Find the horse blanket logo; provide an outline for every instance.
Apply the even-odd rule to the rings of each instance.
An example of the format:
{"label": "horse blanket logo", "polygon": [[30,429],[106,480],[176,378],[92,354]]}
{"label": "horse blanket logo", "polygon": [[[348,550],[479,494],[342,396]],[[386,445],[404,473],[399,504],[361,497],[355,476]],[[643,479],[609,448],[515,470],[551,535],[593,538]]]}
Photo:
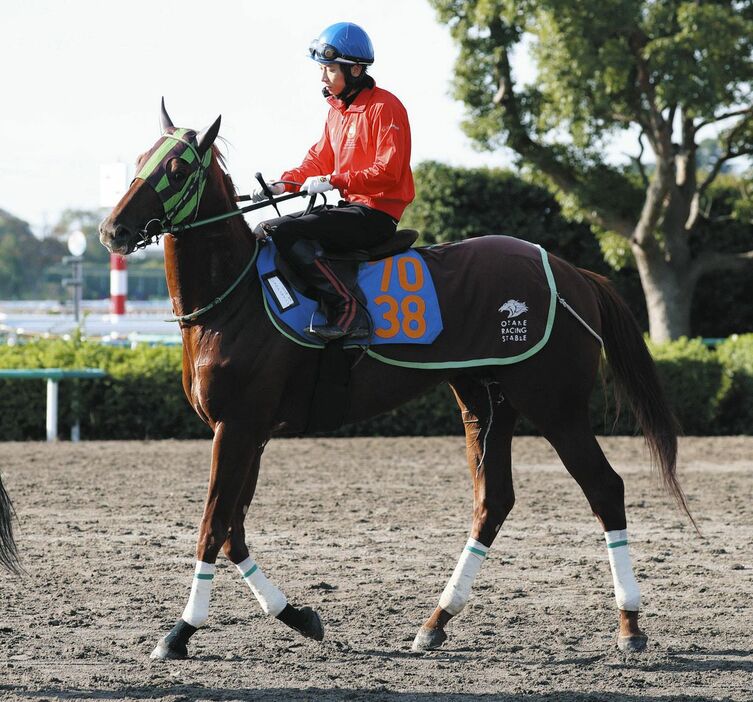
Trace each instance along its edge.
{"label": "horse blanket logo", "polygon": [[[413,368],[438,369],[510,364],[524,360],[543,348],[550,335],[556,309],[556,284],[545,251],[534,244],[510,237],[486,236],[448,244],[414,249],[384,260],[362,264],[359,275],[359,284],[366,297],[375,330],[369,342],[368,355],[387,364]],[[261,248],[257,265],[269,317],[278,330],[297,343],[319,349],[324,345],[304,331],[312,321],[321,321],[316,302],[305,297],[288,282],[276,268],[274,244],[266,242]],[[355,347],[364,343],[355,341],[345,345]]]}
{"label": "horse blanket logo", "polygon": [[517,343],[526,342],[528,339],[527,319],[514,319],[528,311],[528,306],[523,302],[514,299],[510,299],[501,306],[498,311],[507,313],[507,319],[501,321],[500,326],[501,336],[504,343],[510,342]]}
{"label": "horse blanket logo", "polygon": [[518,301],[514,299],[510,299],[501,306],[498,311],[508,313],[508,319],[519,316],[521,314],[528,311],[527,305],[523,302]]}

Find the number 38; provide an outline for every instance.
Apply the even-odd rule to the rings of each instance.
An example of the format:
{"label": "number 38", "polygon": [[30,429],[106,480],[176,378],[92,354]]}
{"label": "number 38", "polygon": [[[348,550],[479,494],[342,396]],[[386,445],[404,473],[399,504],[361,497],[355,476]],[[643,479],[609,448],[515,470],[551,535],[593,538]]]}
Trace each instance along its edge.
{"label": "number 38", "polygon": [[[376,336],[383,338],[391,338],[397,335],[402,326],[403,333],[409,338],[418,339],[426,333],[426,322],[424,317],[426,308],[425,301],[417,295],[409,295],[404,298],[399,307],[395,298],[389,295],[380,295],[374,300],[377,305],[388,304],[388,309],[381,315],[390,325],[386,328],[376,328]],[[398,317],[398,311],[402,312],[402,325]]]}
{"label": "number 38", "polygon": [[[374,299],[375,304],[380,306],[387,305],[387,310],[382,313],[382,317],[390,325],[386,328],[377,328],[375,333],[378,337],[387,339],[396,336],[402,328],[403,333],[410,339],[418,339],[426,333],[426,324],[425,317],[426,305],[424,299],[418,295],[412,294],[405,296],[399,305],[396,299],[392,295],[382,294]],[[399,285],[405,292],[415,292],[423,288],[423,270],[419,262],[410,257],[399,258],[397,264]],[[381,284],[381,292],[389,291],[393,262],[393,258],[388,258],[385,263]],[[413,268],[413,281],[409,281],[408,268]]]}

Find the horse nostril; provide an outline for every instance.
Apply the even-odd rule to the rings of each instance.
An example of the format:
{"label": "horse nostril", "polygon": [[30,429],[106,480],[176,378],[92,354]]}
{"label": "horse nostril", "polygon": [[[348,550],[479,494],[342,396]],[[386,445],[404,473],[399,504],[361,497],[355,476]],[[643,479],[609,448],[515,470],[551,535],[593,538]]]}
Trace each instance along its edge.
{"label": "horse nostril", "polygon": [[118,239],[119,238],[129,238],[131,234],[131,230],[126,226],[122,224],[118,224],[115,228],[114,234],[114,238]]}

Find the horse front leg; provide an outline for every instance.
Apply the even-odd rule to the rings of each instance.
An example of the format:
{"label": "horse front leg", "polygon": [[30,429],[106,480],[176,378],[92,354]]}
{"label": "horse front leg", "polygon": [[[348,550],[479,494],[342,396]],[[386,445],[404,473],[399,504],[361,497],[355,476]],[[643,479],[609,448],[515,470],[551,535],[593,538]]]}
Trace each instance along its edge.
{"label": "horse front leg", "polygon": [[[244,488],[248,484],[251,472],[258,472],[259,461],[265,440],[261,432],[251,431],[247,424],[221,422],[216,425],[212,449],[212,462],[207,495],[201,520],[196,550],[196,565],[189,598],[181,617],[170,632],[161,640],[151,654],[152,659],[186,658],[188,639],[207,622],[212,583],[215,572],[215,563],[220,549],[226,541]],[[257,482],[254,475],[253,486]]]}
{"label": "horse front leg", "polygon": [[324,629],[319,616],[311,607],[296,608],[288,602],[286,596],[274,585],[266,577],[259,566],[251,556],[245,538],[245,518],[254,495],[257,482],[261,453],[261,449],[257,454],[253,468],[250,472],[234,514],[229,534],[223,546],[223,550],[228,559],[235,564],[243,579],[251,590],[265,614],[273,616],[305,637],[321,641],[324,636]]}

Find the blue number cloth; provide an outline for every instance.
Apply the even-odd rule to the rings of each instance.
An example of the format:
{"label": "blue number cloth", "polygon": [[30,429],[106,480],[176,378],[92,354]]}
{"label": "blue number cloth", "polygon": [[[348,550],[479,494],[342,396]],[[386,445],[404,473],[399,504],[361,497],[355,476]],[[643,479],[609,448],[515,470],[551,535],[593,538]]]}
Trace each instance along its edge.
{"label": "blue number cloth", "polygon": [[[433,280],[425,261],[414,249],[383,260],[361,264],[358,281],[367,301],[367,308],[374,325],[374,332],[368,343],[372,345],[395,344],[431,344],[444,328]],[[257,268],[262,285],[265,304],[269,317],[278,330],[297,343],[318,347],[325,346],[322,341],[306,331],[311,325],[325,323],[324,317],[318,310],[318,303],[302,294],[289,283],[275,265],[276,250],[271,240],[265,240],[260,247]],[[366,340],[359,340],[358,344],[366,344]]]}

